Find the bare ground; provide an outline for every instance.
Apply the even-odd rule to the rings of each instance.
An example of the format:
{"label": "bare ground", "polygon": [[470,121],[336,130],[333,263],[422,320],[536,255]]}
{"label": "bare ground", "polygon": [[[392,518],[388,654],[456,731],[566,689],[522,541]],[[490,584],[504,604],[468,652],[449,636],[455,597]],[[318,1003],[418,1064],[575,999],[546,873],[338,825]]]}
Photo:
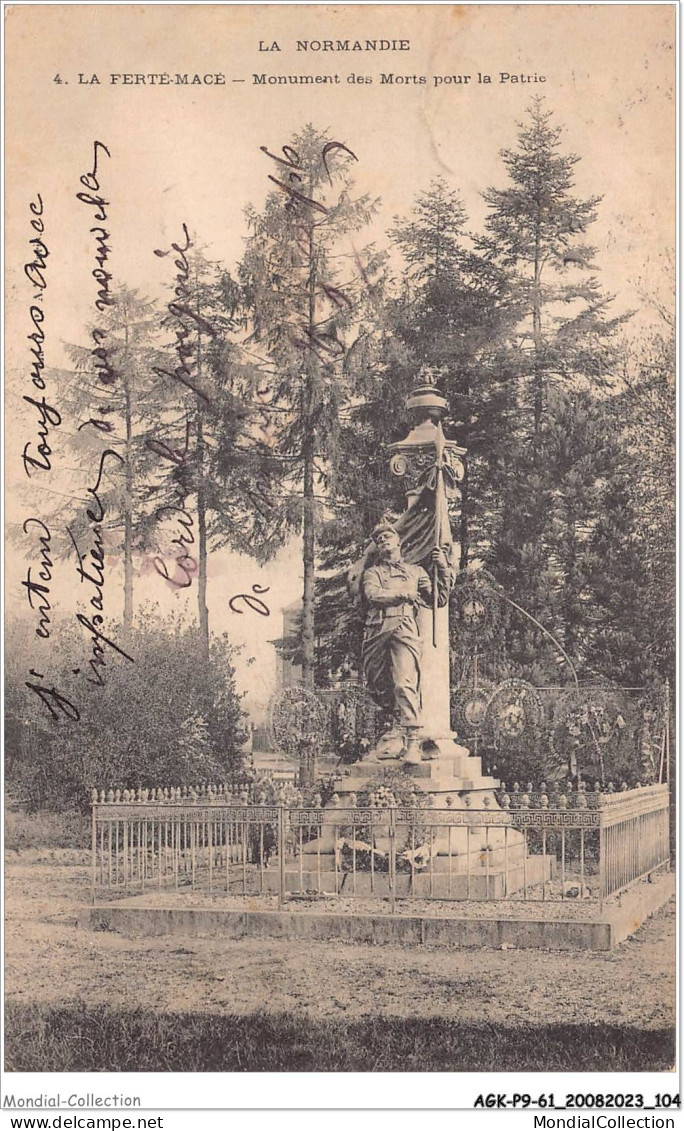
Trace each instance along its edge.
{"label": "bare ground", "polygon": [[500,951],[480,948],[436,949],[267,940],[184,939],[180,937],[129,939],[113,933],[93,932],[76,926],[76,909],[88,901],[89,872],[76,853],[29,850],[11,855],[6,862],[5,980],[7,1000],[19,1003],[64,1004],[79,1001],[125,1008],[144,1007],[160,1012],[184,1010],[244,1014],[259,1010],[352,1020],[372,1016],[403,1018],[441,1017],[466,1022],[515,1027],[519,1025],[609,1023],[653,1030],[674,1024],[675,915],[673,902],[644,924],[635,935],[612,952]]}

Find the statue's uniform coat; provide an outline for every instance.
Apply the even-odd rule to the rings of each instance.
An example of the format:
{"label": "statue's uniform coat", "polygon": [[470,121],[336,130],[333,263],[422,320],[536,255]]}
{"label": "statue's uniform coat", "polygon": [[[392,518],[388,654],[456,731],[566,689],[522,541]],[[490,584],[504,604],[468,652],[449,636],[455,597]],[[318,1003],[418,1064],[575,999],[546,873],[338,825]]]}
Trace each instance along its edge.
{"label": "statue's uniform coat", "polygon": [[[415,612],[418,605],[427,605],[432,585],[426,570],[420,566],[399,561],[380,563],[366,570],[362,578],[362,589],[367,605],[362,658],[364,673],[368,688],[375,701],[385,709],[394,712],[396,721],[402,726],[415,727],[420,726],[421,705],[420,672],[421,639],[417,628]],[[418,591],[421,577],[427,581],[427,599]]]}

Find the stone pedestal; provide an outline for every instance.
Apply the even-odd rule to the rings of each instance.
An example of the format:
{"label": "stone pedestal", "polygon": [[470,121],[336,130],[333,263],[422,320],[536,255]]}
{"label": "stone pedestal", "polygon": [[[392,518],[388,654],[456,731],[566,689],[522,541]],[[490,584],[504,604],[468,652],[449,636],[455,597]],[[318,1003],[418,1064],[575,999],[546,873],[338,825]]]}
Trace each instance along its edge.
{"label": "stone pedestal", "polygon": [[[500,785],[496,779],[482,774],[481,759],[470,755],[469,750],[457,743],[457,734],[446,729],[441,735],[435,732],[420,739],[421,747],[429,747],[429,759],[414,764],[398,759],[377,758],[374,751],[360,762],[345,768],[336,783],[336,796],[327,807],[328,819],[322,829],[321,845],[311,845],[305,851],[329,854],[335,851],[337,828],[353,825],[360,795],[367,791],[371,782],[382,778],[384,770],[400,772],[412,777],[417,792],[432,795],[432,805],[425,810],[425,824],[430,826],[432,812],[434,824],[432,847],[432,857],[447,856],[453,858],[471,855],[473,867],[478,868],[477,854],[485,851],[489,853],[506,845],[509,850],[522,844],[522,837],[514,829],[501,827],[485,828],[488,811],[501,813],[494,791]],[[448,827],[449,812],[457,813],[466,810],[478,811],[483,825]],[[389,849],[387,829],[378,828],[374,846],[384,853]],[[381,810],[377,815],[380,822],[382,815]],[[335,819],[339,811],[339,824]]]}
{"label": "stone pedestal", "polygon": [[[342,848],[365,852],[371,843],[378,860],[393,852],[397,861],[396,894],[452,899],[499,899],[529,885],[542,883],[551,878],[554,862],[550,856],[526,856],[524,836],[512,826],[512,815],[501,810],[494,793],[499,781],[482,773],[481,760],[458,743],[454,732],[432,733],[421,740],[433,757],[415,764],[371,755],[344,770],[336,783],[336,795],[326,809],[326,818],[318,839],[304,846],[304,872],[313,887],[311,868],[315,856],[318,880],[328,892],[343,883],[342,891],[364,892],[366,886],[389,894],[387,874],[379,869],[373,878],[368,872],[342,873]],[[382,778],[384,769],[400,771],[413,779],[417,792],[432,795],[432,806],[404,814],[395,811],[394,832],[382,809],[359,809],[359,795],[367,791],[371,782]],[[417,840],[412,831],[412,821],[419,830]]]}
{"label": "stone pedestal", "polygon": [[372,752],[360,762],[344,768],[336,785],[336,791],[341,801],[351,794],[358,794],[367,788],[369,781],[381,777],[384,770],[401,772],[414,779],[416,790],[434,795],[433,806],[437,808],[454,805],[460,798],[460,807],[466,803],[465,794],[469,799],[469,807],[477,808],[498,807],[493,791],[500,785],[497,779],[482,774],[481,758],[470,755],[469,749],[458,744],[455,732],[445,731],[440,734],[433,732],[428,736],[419,737],[420,747],[430,755],[429,759],[416,764],[407,763],[401,759],[376,758]]}

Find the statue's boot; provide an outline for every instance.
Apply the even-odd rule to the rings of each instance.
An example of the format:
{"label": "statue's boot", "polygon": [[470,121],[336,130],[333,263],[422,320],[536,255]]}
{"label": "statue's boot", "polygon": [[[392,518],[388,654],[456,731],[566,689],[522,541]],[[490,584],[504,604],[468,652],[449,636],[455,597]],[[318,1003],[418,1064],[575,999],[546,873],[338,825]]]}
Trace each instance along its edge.
{"label": "statue's boot", "polygon": [[393,728],[382,735],[378,742],[372,755],[373,759],[382,760],[396,760],[402,757],[404,749],[404,733],[398,728]]}
{"label": "statue's boot", "polygon": [[422,760],[422,755],[418,728],[408,728],[406,738],[406,752],[403,761],[409,765],[416,764],[420,764]]}

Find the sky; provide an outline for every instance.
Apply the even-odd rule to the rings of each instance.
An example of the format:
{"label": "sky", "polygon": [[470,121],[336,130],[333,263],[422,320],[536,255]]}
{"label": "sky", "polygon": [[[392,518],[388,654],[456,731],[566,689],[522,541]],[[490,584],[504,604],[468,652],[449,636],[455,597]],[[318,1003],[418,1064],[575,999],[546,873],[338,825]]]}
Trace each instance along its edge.
{"label": "sky", "polygon": [[[56,434],[53,472],[26,480],[20,457],[33,416],[22,399],[28,388],[27,319],[32,292],[25,275],[31,202],[42,196],[49,256],[45,296],[46,364],[63,364],[65,342],[80,341],[93,314],[93,248],[88,207],[76,199],[80,177],[91,170],[94,140],[103,141],[112,156],[101,167],[111,230],[111,269],[115,279],[160,298],[169,279],[169,261],[153,254],[181,237],[183,222],[196,232],[210,254],[232,267],[242,254],[245,204],[263,204],[274,164],[259,147],[275,153],[308,121],[354,150],[357,190],[380,198],[382,207],[363,239],[382,239],[394,216],[407,213],[415,196],[438,174],[460,192],[474,231],[485,219],[484,189],[505,184],[500,149],[515,145],[517,127],[533,95],[542,94],[564,132],[563,147],[582,156],[576,170],[576,194],[603,196],[592,234],[604,287],[615,295],[615,314],[636,310],[631,333],[653,322],[648,295],[669,306],[673,301],[675,110],[674,5],[383,5],[353,6],[21,5],[7,10],[6,121],[6,305],[7,309],[6,478],[8,521],[18,523],[29,513],[44,513],[60,488],[60,467],[67,457]],[[280,610],[302,592],[298,548],[295,541],[266,567],[227,552],[211,556],[208,599],[213,629],[226,630],[243,649],[238,675],[252,711],[262,715],[275,683],[275,654],[270,642],[280,631]],[[379,52],[297,51],[297,41],[407,40],[410,50]],[[20,544],[7,542],[6,607],[10,616],[26,606],[20,582],[27,568]],[[159,576],[144,571],[136,596],[174,610],[192,606],[195,594],[177,596]],[[270,617],[230,612],[228,599],[256,584],[269,588]],[[56,570],[53,597],[64,612],[73,608],[76,580],[71,563]],[[339,83],[255,85],[254,75],[338,75]],[[175,74],[223,76],[224,82],[176,85]],[[170,83],[124,82],[125,75],[170,75]],[[114,599],[108,615],[121,616]]]}

